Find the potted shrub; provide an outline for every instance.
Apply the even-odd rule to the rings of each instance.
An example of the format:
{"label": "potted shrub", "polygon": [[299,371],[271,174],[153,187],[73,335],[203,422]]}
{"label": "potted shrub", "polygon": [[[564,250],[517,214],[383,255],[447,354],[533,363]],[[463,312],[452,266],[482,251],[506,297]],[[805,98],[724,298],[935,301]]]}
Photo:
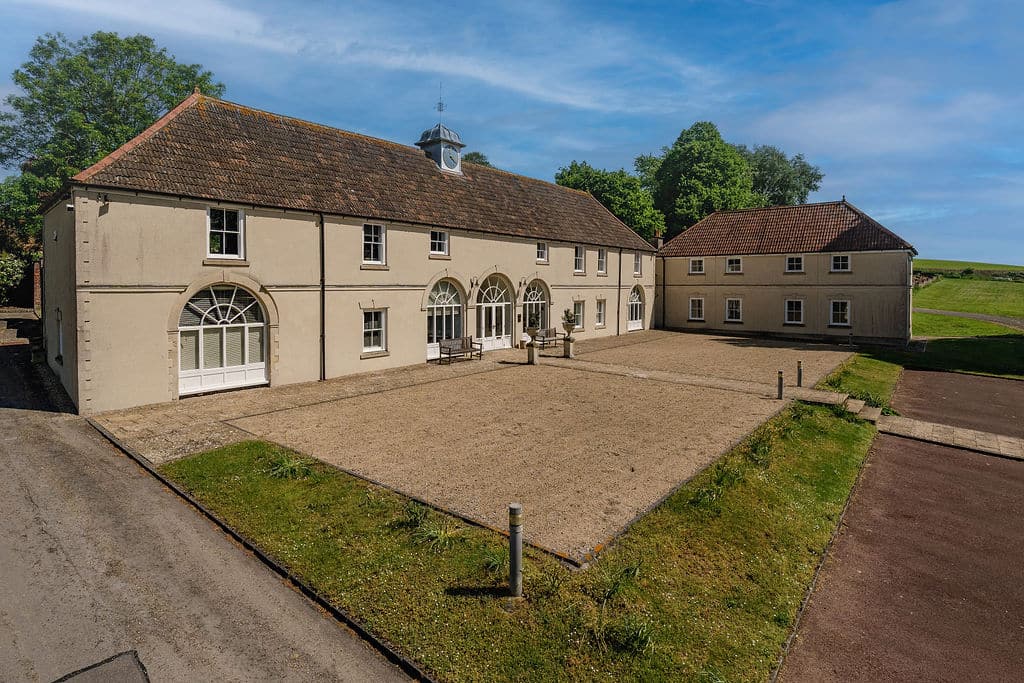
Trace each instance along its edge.
{"label": "potted shrub", "polygon": [[574,308],[566,308],[563,313],[562,320],[562,326],[568,338],[576,328],[576,318]]}
{"label": "potted shrub", "polygon": [[539,330],[539,315],[535,312],[531,312],[528,317],[527,322],[527,327],[526,332],[530,337],[531,343],[535,342],[536,337]]}

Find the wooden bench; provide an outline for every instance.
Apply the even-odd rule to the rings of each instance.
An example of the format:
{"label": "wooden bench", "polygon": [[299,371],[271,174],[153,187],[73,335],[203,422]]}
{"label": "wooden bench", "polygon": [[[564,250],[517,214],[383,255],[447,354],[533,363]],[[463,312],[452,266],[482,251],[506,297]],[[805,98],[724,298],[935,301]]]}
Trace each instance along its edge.
{"label": "wooden bench", "polygon": [[561,340],[565,338],[565,334],[559,331],[555,328],[547,328],[549,329],[539,330],[535,339],[536,344],[541,348],[545,348],[550,345],[556,345]]}
{"label": "wooden bench", "polygon": [[439,341],[439,348],[440,352],[439,363],[444,362],[447,358],[447,363],[451,363],[453,358],[467,356],[471,359],[475,356],[479,359],[482,359],[482,342],[474,341],[472,337],[460,337]]}

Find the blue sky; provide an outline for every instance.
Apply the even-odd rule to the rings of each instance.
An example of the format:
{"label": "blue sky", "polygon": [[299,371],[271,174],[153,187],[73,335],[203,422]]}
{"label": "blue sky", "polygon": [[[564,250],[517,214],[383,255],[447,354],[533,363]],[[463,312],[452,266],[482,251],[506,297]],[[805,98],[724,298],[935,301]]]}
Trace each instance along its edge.
{"label": "blue sky", "polygon": [[0,97],[12,91],[9,75],[24,60],[36,35],[59,30],[74,38],[100,29],[152,35],[181,61],[202,63],[227,85],[227,100],[410,144],[435,121],[438,83],[443,80],[448,124],[459,131],[470,150],[484,151],[498,167],[544,179],[575,158],[608,168],[630,167],[636,154],[656,152],[696,120],[712,120],[731,143],[774,144],[791,153],[802,152],[827,174],[813,201],[847,198],[916,245],[922,256],[1024,264],[1024,2],[789,2],[782,0],[598,3],[522,0],[511,2],[242,2],[238,0],[0,0]]}

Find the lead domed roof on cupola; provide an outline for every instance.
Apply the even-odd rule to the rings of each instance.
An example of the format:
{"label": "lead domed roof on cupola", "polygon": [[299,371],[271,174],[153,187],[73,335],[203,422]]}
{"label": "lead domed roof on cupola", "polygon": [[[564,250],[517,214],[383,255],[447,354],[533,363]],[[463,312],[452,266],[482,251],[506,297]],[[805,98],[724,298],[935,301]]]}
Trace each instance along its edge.
{"label": "lead domed roof on cupola", "polygon": [[439,123],[429,129],[424,131],[421,135],[420,140],[415,144],[422,146],[438,142],[446,142],[461,147],[465,146],[459,134],[449,128],[441,123]]}

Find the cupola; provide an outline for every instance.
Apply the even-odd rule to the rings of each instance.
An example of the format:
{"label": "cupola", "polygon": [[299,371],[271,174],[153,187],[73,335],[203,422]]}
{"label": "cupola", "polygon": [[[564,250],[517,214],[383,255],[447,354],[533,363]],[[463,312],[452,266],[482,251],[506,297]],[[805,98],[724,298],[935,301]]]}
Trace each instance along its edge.
{"label": "cupola", "polygon": [[416,145],[437,163],[441,170],[454,173],[461,173],[461,149],[465,146],[458,134],[443,124],[439,123],[433,127],[424,131]]}

